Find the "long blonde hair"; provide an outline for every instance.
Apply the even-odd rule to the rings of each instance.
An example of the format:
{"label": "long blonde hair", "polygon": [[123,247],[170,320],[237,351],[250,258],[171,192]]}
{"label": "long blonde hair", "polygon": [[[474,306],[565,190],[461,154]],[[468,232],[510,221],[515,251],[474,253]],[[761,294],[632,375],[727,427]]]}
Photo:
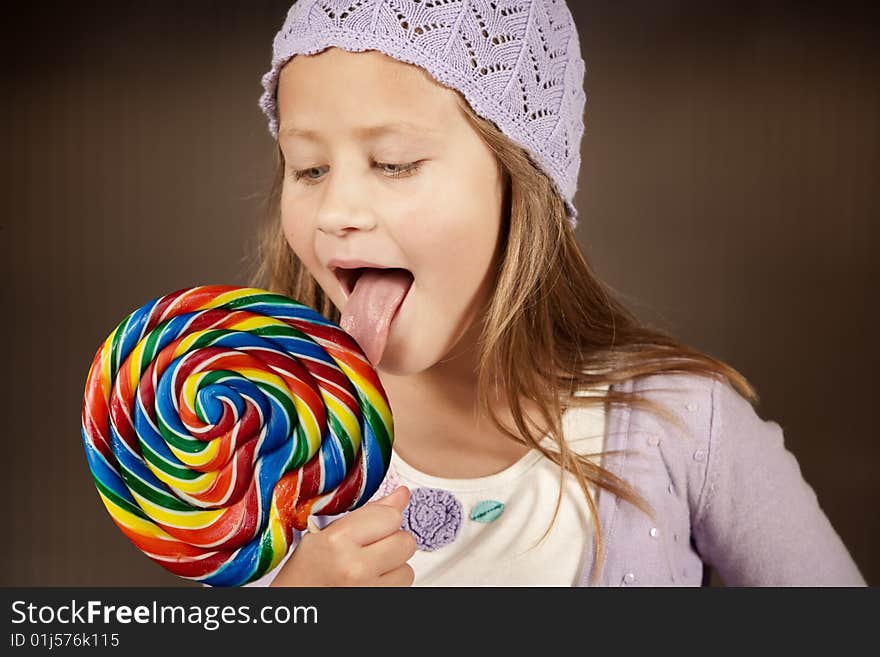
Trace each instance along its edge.
{"label": "long blonde hair", "polygon": [[[682,343],[663,331],[643,324],[615,296],[613,290],[596,276],[582,254],[564,210],[564,206],[550,179],[536,166],[530,156],[489,121],[477,115],[456,90],[463,114],[495,155],[504,175],[505,192],[495,292],[486,311],[479,340],[478,405],[500,431],[515,442],[536,449],[560,466],[560,488],[554,515],[544,537],[551,529],[560,509],[565,471],[573,474],[584,494],[594,523],[596,564],[590,582],[596,584],[605,558],[602,531],[588,481],[632,504],[656,520],[653,509],[630,484],[592,461],[591,457],[619,454],[620,450],[578,455],[566,444],[562,428],[562,413],[566,408],[633,405],[679,422],[668,410],[636,393],[611,389],[599,395],[577,396],[576,391],[616,384],[632,378],[661,373],[690,373],[725,380],[753,404],[759,397],[744,376],[725,363]],[[277,168],[265,203],[268,222],[258,236],[255,271],[250,284],[297,299],[338,324],[341,314],[289,247],[281,230],[280,205],[285,166],[282,151],[277,147]],[[517,432],[512,432],[500,422],[489,401],[500,390],[508,401]],[[538,406],[544,425],[532,429],[527,423],[522,400],[530,400]],[[555,449],[539,444],[547,435]]]}

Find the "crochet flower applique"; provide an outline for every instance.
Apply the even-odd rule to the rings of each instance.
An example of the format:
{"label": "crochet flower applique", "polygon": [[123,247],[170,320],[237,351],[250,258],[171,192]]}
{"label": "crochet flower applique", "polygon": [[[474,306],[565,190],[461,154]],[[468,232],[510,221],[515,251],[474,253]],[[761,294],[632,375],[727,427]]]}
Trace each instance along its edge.
{"label": "crochet flower applique", "polygon": [[411,532],[417,541],[417,549],[425,551],[434,551],[454,541],[458,535],[462,524],[462,505],[451,492],[441,489],[420,487],[413,490],[409,503],[404,511],[402,528]]}

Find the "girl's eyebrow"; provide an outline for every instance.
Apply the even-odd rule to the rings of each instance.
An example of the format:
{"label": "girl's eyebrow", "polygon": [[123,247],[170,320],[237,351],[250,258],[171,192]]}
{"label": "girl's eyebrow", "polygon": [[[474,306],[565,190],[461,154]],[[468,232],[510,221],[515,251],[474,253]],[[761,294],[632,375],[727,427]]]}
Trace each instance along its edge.
{"label": "girl's eyebrow", "polygon": [[[403,121],[356,128],[353,133],[363,138],[374,138],[389,133],[413,134],[418,137],[427,134],[437,134],[437,130],[432,128]],[[290,136],[315,141],[322,141],[319,131],[291,126],[281,127],[278,134],[280,140]]]}

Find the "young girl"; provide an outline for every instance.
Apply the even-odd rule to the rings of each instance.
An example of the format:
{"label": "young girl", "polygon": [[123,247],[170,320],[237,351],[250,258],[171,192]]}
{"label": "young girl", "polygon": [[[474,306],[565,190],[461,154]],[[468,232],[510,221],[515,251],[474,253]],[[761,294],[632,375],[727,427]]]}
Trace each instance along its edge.
{"label": "young girl", "polygon": [[705,566],[714,567],[727,585],[865,585],[864,579],[784,444],[781,427],[755,414],[756,393],[743,376],[730,366],[641,323],[592,272],[575,240],[577,182],[585,100],[579,38],[566,3],[552,0],[488,1],[302,0],[293,5],[274,41],[272,68],[264,77],[261,104],[278,145],[278,170],[270,198],[272,221],[261,245],[261,265],[253,283],[307,303],[353,335],[377,371],[392,405],[396,437],[388,475],[371,502],[341,516],[316,518],[317,531],[295,532],[295,548],[256,585],[541,585],[701,585]]}

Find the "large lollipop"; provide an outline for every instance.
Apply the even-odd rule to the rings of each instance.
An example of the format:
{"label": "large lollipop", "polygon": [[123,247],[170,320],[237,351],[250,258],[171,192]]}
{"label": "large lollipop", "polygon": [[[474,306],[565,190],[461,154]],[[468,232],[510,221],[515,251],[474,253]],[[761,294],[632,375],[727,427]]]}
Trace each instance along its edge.
{"label": "large lollipop", "polygon": [[376,373],[354,338],[312,309],[287,297],[255,288],[204,286],[179,290],[145,304],[122,321],[97,352],[87,378],[82,414],[82,435],[89,466],[101,498],[115,523],[137,547],[161,566],[182,577],[214,585],[235,586],[257,579],[276,566],[291,547],[294,529],[304,531],[310,514],[333,515],[357,508],[370,499],[386,475],[393,442],[393,422],[388,399]]}

